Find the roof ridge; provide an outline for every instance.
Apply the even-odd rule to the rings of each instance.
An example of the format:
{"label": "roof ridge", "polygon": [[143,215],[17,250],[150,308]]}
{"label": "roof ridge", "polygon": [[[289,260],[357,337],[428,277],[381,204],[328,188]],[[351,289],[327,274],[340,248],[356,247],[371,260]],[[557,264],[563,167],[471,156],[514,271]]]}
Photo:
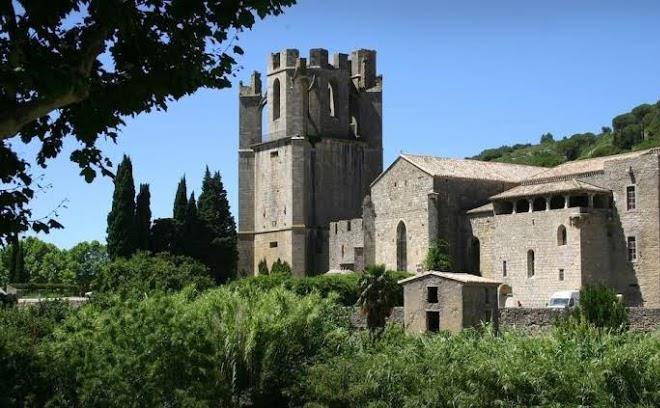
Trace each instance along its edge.
{"label": "roof ridge", "polygon": [[439,160],[464,161],[482,163],[489,165],[506,166],[517,167],[532,168],[542,170],[547,168],[542,166],[538,166],[525,164],[511,163],[492,161],[488,161],[469,158],[448,157],[442,156],[437,156],[420,154],[408,153],[400,153],[400,156],[405,157],[410,157],[427,158]]}

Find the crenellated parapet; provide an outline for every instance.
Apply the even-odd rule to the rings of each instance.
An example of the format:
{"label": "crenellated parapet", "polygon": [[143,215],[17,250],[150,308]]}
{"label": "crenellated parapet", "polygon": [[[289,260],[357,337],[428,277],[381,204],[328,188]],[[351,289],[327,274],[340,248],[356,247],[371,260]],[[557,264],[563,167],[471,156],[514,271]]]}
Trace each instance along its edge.
{"label": "crenellated parapet", "polygon": [[[286,49],[270,54],[267,63],[265,91],[261,89],[261,78],[256,72],[249,84],[240,86],[240,95],[244,116],[259,123],[245,123],[244,128],[261,129],[265,137],[247,137],[244,142],[259,143],[269,140],[292,137],[318,136],[363,141],[378,149],[382,147],[382,77],[377,75],[376,52],[372,50],[360,49],[349,54],[335,53],[330,60],[327,49],[318,48],[310,50],[308,57],[303,57],[297,49]],[[267,115],[260,115],[265,107]],[[255,116],[255,109],[260,114]]]}

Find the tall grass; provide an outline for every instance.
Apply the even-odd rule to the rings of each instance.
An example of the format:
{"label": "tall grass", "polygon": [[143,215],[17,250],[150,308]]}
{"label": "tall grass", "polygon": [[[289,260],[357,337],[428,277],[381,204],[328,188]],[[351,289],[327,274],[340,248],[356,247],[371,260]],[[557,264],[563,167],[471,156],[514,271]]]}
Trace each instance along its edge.
{"label": "tall grass", "polygon": [[59,403],[69,406],[282,406],[288,398],[283,392],[296,381],[304,368],[322,354],[321,350],[332,337],[331,333],[343,326],[341,312],[334,302],[316,295],[300,297],[280,287],[248,298],[236,292],[224,288],[209,291],[197,297],[191,289],[175,295],[157,295],[145,300],[117,304],[105,310],[87,308],[68,321],[42,351],[54,361],[49,370],[52,374]]}
{"label": "tall grass", "polygon": [[311,367],[296,391],[296,402],[313,406],[340,407],[427,407],[450,406],[508,407],[513,406],[660,406],[660,335],[614,334],[583,325],[571,332],[560,331],[537,337],[531,337],[513,331],[498,337],[470,330],[454,336],[444,334],[420,337],[407,336],[400,328],[390,327],[382,339],[374,343],[371,338],[359,334],[335,357]]}

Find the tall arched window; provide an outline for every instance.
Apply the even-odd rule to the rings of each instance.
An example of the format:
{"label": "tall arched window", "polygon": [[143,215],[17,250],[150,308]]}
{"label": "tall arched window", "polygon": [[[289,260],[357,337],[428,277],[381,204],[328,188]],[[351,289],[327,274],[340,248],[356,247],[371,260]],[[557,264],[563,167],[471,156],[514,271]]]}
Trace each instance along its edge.
{"label": "tall arched window", "polygon": [[528,277],[533,277],[535,274],[535,254],[533,250],[528,250],[527,255],[527,271]]}
{"label": "tall arched window", "polygon": [[332,81],[328,81],[328,92],[329,112],[331,117],[337,117],[337,99],[338,95],[336,82]]}
{"label": "tall arched window", "polygon": [[407,271],[407,234],[406,227],[403,221],[398,224],[396,233],[397,237],[396,241],[397,253],[397,271]]}
{"label": "tall arched window", "polygon": [[558,246],[562,246],[567,244],[567,232],[565,226],[561,225],[558,227],[557,234],[557,244]]}
{"label": "tall arched window", "polygon": [[273,101],[272,105],[273,113],[273,120],[280,119],[280,106],[281,92],[280,81],[276,78],[273,83]]}

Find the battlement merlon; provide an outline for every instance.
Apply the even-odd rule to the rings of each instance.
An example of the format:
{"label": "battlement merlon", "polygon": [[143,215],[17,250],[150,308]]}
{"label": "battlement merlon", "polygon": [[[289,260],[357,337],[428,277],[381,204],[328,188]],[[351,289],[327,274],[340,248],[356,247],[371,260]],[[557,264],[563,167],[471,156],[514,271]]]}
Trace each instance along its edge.
{"label": "battlement merlon", "polygon": [[253,71],[251,77],[250,82],[246,87],[241,80],[239,84],[239,96],[242,97],[256,97],[254,96],[262,97],[262,87],[261,74],[257,71]]}
{"label": "battlement merlon", "polygon": [[299,50],[295,49],[287,49],[278,52],[272,53],[267,64],[268,69],[268,73],[276,72],[285,69],[293,69],[297,66],[297,61],[299,58]]}
{"label": "battlement merlon", "polygon": [[376,50],[360,49],[352,52],[350,60],[351,66],[351,76],[353,79],[354,83],[357,88],[369,89],[376,85],[377,85],[377,65]]}

